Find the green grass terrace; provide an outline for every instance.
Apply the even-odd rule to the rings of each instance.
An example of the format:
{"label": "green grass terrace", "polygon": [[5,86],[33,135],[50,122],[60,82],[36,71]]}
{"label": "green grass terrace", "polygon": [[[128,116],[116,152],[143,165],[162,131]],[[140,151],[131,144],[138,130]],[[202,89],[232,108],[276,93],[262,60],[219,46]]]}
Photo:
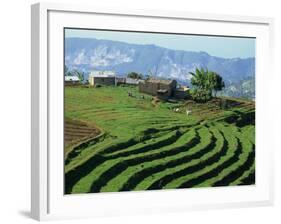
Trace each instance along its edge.
{"label": "green grass terrace", "polygon": [[[157,100],[149,95],[139,93],[137,87],[131,86],[124,86],[92,88],[65,86],[65,190],[66,194],[75,193],[86,193],[168,189],[180,188],[226,186],[235,185],[246,185],[255,183],[255,107],[254,102],[240,99],[224,98],[228,103],[228,107],[222,110],[220,106],[220,97],[206,103],[199,104],[190,100],[173,103]],[[191,111],[187,116],[186,110]],[[127,93],[132,93],[132,97]]]}

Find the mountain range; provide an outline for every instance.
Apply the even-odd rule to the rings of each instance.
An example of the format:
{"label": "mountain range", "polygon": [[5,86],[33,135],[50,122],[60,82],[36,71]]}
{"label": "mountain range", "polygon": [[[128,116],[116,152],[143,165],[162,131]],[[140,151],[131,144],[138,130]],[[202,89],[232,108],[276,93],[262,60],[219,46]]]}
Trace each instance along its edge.
{"label": "mountain range", "polygon": [[[145,45],[137,44],[132,44],[123,42],[107,40],[102,40],[91,38],[65,38],[65,64],[70,70],[77,69],[85,72],[86,76],[93,70],[111,70],[115,71],[117,75],[123,76],[132,71],[141,73],[145,75],[150,75],[166,79],[176,79],[179,83],[186,84],[190,84],[191,75],[188,73],[194,71],[196,67],[203,67],[216,72],[222,76],[226,84],[226,92],[237,97],[245,97],[241,88],[233,88],[234,85],[243,85],[243,82],[249,82],[249,80],[254,83],[255,77],[255,58],[225,58],[213,56],[205,52],[198,52],[170,49],[150,44]],[[255,85],[245,85],[250,87],[247,91],[247,98],[254,98],[255,91],[251,87]],[[227,91],[229,87],[232,87],[232,91]],[[249,97],[249,92],[253,93]]]}

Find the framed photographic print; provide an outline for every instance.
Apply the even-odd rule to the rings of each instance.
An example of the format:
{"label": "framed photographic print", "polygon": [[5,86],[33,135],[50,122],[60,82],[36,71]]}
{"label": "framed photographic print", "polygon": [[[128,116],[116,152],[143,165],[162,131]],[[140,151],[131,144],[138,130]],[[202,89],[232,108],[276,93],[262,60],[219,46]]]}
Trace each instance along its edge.
{"label": "framed photographic print", "polygon": [[272,39],[273,19],[267,18],[191,13],[116,9],[112,10],[79,6],[40,3],[32,5],[32,217],[40,220],[64,218],[91,217],[213,208],[269,205],[273,202],[272,178],[272,151],[270,131],[270,110],[267,106],[268,93],[272,72]]}

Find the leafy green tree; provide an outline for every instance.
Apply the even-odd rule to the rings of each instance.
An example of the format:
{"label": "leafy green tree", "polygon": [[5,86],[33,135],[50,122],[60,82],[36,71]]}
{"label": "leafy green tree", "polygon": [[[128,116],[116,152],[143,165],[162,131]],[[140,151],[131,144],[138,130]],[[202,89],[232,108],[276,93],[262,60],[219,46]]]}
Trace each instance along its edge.
{"label": "leafy green tree", "polygon": [[79,72],[78,74],[78,78],[79,78],[81,84],[84,80],[84,76],[85,77],[83,72]]}
{"label": "leafy green tree", "polygon": [[85,76],[84,72],[76,70],[74,70],[73,73],[73,75],[77,76],[79,79],[81,84],[82,83],[83,83]]}
{"label": "leafy green tree", "polygon": [[214,72],[209,72],[208,77],[209,87],[214,93],[214,97],[216,97],[218,91],[221,91],[225,86],[225,84],[222,77],[218,74]]}
{"label": "leafy green tree", "polygon": [[65,64],[64,67],[64,75],[65,77],[68,71],[68,68]]}
{"label": "leafy green tree", "polygon": [[146,75],[145,78],[145,80],[148,80],[152,78],[152,76],[150,75]]}
{"label": "leafy green tree", "polygon": [[64,68],[64,75],[67,76],[71,76],[72,74],[68,67],[65,65]]}
{"label": "leafy green tree", "polygon": [[221,91],[225,86],[222,77],[218,74],[214,72],[207,69],[202,68],[200,69],[196,68],[195,72],[189,72],[192,76],[191,81],[191,83],[194,88],[191,94],[195,101],[202,101],[206,102],[212,98],[213,91],[216,98],[217,91]]}
{"label": "leafy green tree", "polygon": [[191,94],[194,99],[194,100],[199,101],[205,101],[205,102],[210,99],[211,99],[212,93],[211,95],[211,91],[209,79],[209,73],[208,69],[201,68],[201,69],[196,68],[195,73],[191,72],[190,71],[191,76],[192,74],[191,83],[194,88]]}
{"label": "leafy green tree", "polygon": [[205,102],[211,99],[211,94],[209,92],[202,89],[194,88],[196,89],[192,89],[190,92],[191,95],[193,100],[195,100],[197,102]]}
{"label": "leafy green tree", "polygon": [[205,72],[204,68],[202,68],[201,69],[196,68],[195,73],[191,72],[189,73],[192,75],[191,82],[192,85],[199,89],[206,89],[206,83],[208,71],[207,68]]}
{"label": "leafy green tree", "polygon": [[136,79],[142,79],[143,77],[144,76],[140,73],[135,72],[131,72],[127,74],[128,79],[129,78]]}

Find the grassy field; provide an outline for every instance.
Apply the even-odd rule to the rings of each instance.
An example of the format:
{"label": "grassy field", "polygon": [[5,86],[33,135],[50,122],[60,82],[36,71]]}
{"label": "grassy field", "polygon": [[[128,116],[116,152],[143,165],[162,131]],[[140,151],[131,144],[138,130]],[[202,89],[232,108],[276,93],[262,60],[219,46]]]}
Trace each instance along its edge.
{"label": "grassy field", "polygon": [[[92,88],[65,86],[65,193],[112,192],[120,191],[185,188],[237,185],[255,184],[255,107],[254,102],[228,98],[223,100],[228,102],[226,109],[221,109],[220,98],[204,104],[198,104],[191,101],[184,101],[175,103],[161,102],[148,95],[140,94],[136,87],[125,86]],[[133,97],[128,96],[128,91],[132,93]],[[186,110],[192,111],[188,116]]]}

